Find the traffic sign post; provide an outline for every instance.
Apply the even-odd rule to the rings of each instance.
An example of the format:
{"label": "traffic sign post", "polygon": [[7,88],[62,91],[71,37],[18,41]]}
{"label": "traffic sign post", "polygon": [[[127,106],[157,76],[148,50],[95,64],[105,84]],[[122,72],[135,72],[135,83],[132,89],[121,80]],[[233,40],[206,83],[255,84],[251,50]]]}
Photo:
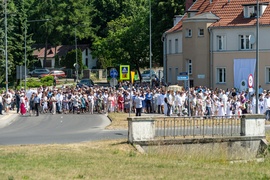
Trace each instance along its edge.
{"label": "traffic sign post", "polygon": [[116,78],[118,75],[118,70],[117,72],[116,68],[111,68],[110,71],[110,75],[112,78]]}
{"label": "traffic sign post", "polygon": [[181,72],[181,74],[180,72],[178,77],[177,75],[177,79],[178,81],[185,80],[189,80],[189,77],[187,72]]}
{"label": "traffic sign post", "polygon": [[252,74],[249,74],[248,79],[248,87],[251,88],[253,87],[253,78]]}

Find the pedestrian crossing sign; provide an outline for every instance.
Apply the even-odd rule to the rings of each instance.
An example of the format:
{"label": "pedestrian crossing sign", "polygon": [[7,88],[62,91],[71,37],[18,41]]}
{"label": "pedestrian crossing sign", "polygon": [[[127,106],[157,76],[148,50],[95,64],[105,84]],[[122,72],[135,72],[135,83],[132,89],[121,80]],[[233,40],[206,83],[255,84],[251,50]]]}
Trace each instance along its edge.
{"label": "pedestrian crossing sign", "polygon": [[130,66],[128,65],[120,65],[120,80],[130,80]]}

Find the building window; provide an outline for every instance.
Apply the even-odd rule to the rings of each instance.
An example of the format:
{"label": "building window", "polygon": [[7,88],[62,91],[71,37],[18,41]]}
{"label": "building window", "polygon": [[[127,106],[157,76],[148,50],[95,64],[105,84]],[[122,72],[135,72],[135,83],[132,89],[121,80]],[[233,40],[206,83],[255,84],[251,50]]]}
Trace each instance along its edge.
{"label": "building window", "polygon": [[217,83],[226,83],[226,69],[224,68],[217,68]]}
{"label": "building window", "polygon": [[88,58],[85,58],[85,64],[88,68]]}
{"label": "building window", "polygon": [[179,77],[179,71],[177,66],[175,69],[175,74],[176,80],[178,75]]}
{"label": "building window", "polygon": [[85,51],[85,55],[88,56],[88,49],[86,47]]}
{"label": "building window", "polygon": [[192,37],[192,30],[190,29],[186,29],[186,37]]}
{"label": "building window", "polygon": [[192,74],[192,61],[190,60],[188,60],[188,73],[191,74]]}
{"label": "building window", "polygon": [[168,78],[170,84],[172,81],[172,68],[169,68],[169,77]]}
{"label": "building window", "polygon": [[217,38],[217,48],[219,51],[224,50],[225,50],[225,36],[221,35],[218,35]]}
{"label": "building window", "polygon": [[249,36],[251,35],[241,35],[239,36],[240,42],[240,49],[243,50],[248,50],[252,49],[252,44],[250,43]]}
{"label": "building window", "polygon": [[171,54],[172,52],[171,53],[172,49],[172,43],[170,39],[169,41],[169,48],[168,46],[169,50],[168,48],[168,54]]}
{"label": "building window", "polygon": [[178,39],[175,39],[175,53],[178,53]]}
{"label": "building window", "polygon": [[204,36],[204,29],[200,28],[198,30],[198,36]]}
{"label": "building window", "polygon": [[266,83],[270,83],[270,67],[266,67]]}

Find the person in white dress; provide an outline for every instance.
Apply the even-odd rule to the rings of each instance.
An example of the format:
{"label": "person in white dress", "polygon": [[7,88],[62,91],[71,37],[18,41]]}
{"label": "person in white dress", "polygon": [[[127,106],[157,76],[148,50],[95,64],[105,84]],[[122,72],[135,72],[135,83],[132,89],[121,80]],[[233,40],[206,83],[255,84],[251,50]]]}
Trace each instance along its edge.
{"label": "person in white dress", "polygon": [[222,117],[220,116],[225,116],[224,104],[223,103],[222,99],[220,99],[217,101],[218,115],[218,116]]}

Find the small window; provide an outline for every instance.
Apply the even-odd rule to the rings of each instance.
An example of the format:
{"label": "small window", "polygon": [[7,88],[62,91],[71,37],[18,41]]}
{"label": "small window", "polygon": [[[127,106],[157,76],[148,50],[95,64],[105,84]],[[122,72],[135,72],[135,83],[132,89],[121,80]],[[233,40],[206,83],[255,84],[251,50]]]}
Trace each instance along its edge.
{"label": "small window", "polygon": [[169,40],[169,48],[168,46],[169,50],[168,48],[168,54],[171,54],[172,52],[172,42],[173,41]]}
{"label": "small window", "polygon": [[178,39],[175,39],[175,53],[178,53]]}
{"label": "small window", "polygon": [[240,44],[240,50],[251,50],[252,48],[252,44],[251,44],[249,36],[251,35],[241,35],[239,36]]}
{"label": "small window", "polygon": [[190,29],[186,29],[186,37],[192,37],[192,30]]}
{"label": "small window", "polygon": [[224,50],[225,50],[225,40],[226,40],[224,35],[218,35],[217,38],[217,50],[221,51]]}
{"label": "small window", "polygon": [[198,36],[204,36],[204,29],[200,28],[198,30]]}
{"label": "small window", "polygon": [[217,68],[217,83],[226,83],[226,69],[224,68]]}
{"label": "small window", "polygon": [[270,67],[266,67],[266,83],[270,83]]}

